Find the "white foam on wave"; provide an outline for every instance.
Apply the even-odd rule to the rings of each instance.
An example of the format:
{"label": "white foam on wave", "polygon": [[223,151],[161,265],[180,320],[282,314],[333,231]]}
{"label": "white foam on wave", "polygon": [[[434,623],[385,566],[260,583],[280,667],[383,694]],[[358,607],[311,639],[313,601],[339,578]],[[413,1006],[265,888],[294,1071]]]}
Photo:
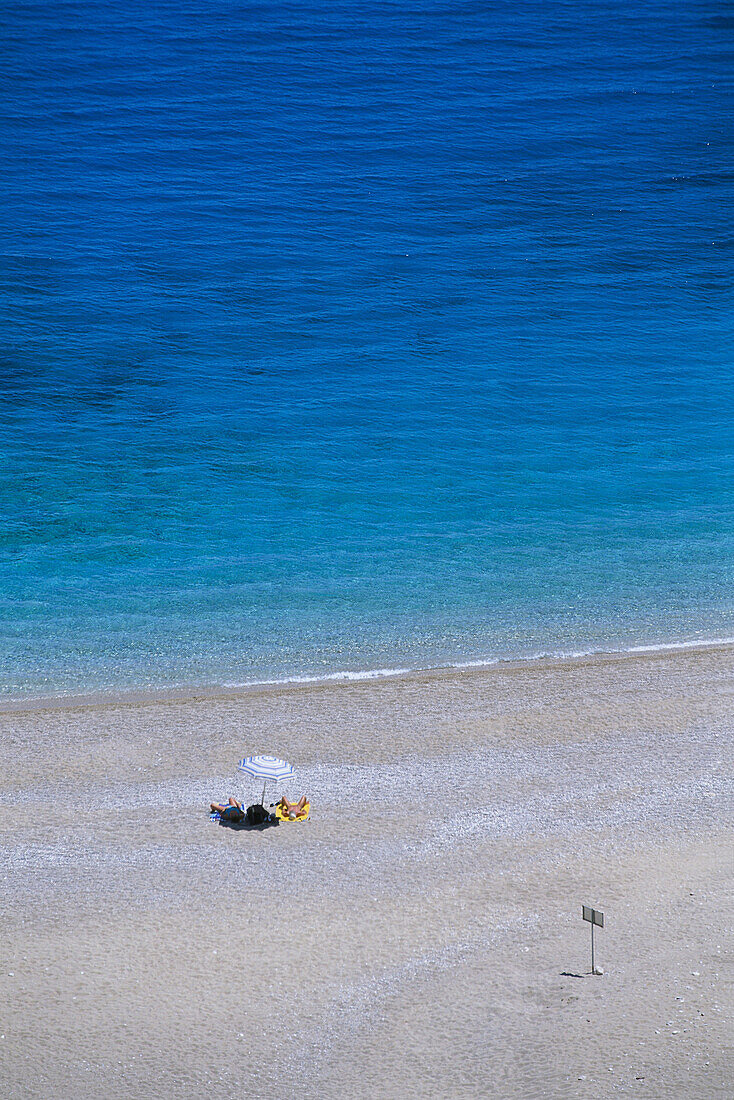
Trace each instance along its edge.
{"label": "white foam on wave", "polygon": [[40,695],[22,695],[0,698],[0,711],[12,710],[20,706],[78,705],[120,702],[140,698],[151,699],[186,698],[192,695],[216,696],[225,692],[272,687],[374,681],[412,675],[479,669],[546,661],[555,661],[696,650],[734,645],[734,637],[724,637],[632,645],[614,648],[602,647],[579,650],[540,651],[530,654],[506,655],[429,665],[402,666],[355,670],[339,670],[321,674],[302,674],[277,678],[241,681],[223,681],[207,684],[183,683],[120,688],[106,687],[94,692],[64,691]]}
{"label": "white foam on wave", "polygon": [[712,647],[734,645],[734,636],[721,638],[699,639],[665,643],[654,643],[608,648],[602,647],[579,650],[540,651],[531,654],[497,656],[471,660],[428,665],[358,670],[342,670],[324,674],[298,675],[273,679],[224,683],[222,687],[230,689],[297,684],[310,684],[331,682],[369,681],[414,674],[454,670],[458,671],[495,667],[502,664],[531,663],[546,660],[567,660],[620,655],[692,650]]}
{"label": "white foam on wave", "polygon": [[300,675],[275,679],[241,682],[228,682],[222,685],[226,688],[236,688],[262,686],[270,686],[284,684],[304,684],[335,681],[358,681],[379,679],[409,674],[413,672],[430,670],[413,667],[406,667],[404,668],[386,668],[351,671],[347,670],[318,675]]}

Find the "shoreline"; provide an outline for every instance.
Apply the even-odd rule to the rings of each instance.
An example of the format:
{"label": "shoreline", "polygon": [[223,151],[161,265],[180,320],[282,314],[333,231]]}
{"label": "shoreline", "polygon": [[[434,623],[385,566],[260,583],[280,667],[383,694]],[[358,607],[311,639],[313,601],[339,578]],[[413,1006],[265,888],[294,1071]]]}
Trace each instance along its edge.
{"label": "shoreline", "polygon": [[197,684],[152,688],[105,689],[86,692],[53,693],[46,695],[9,695],[0,699],[0,714],[32,713],[64,709],[93,709],[111,706],[141,706],[244,699],[263,694],[278,694],[309,690],[315,691],[361,685],[471,677],[485,674],[558,670],[596,665],[611,665],[645,658],[653,660],[679,655],[725,654],[734,651],[734,637],[638,645],[629,647],[467,661],[433,666],[341,672],[230,684]]}

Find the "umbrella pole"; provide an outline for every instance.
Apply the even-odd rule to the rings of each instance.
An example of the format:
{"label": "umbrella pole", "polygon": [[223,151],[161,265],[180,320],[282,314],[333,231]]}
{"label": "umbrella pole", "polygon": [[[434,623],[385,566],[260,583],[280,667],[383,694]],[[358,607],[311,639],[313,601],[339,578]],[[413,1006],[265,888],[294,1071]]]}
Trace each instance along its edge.
{"label": "umbrella pole", "polygon": [[262,795],[261,800],[261,805],[265,806],[264,805],[264,801],[266,785],[266,782],[264,782]]}

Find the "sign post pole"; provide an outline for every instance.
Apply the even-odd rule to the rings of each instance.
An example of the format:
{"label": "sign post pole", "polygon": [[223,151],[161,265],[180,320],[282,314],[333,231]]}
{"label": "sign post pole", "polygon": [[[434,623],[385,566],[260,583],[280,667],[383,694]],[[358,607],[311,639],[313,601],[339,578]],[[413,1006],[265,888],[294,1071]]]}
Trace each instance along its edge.
{"label": "sign post pole", "polygon": [[582,906],[582,918],[591,924],[591,970],[592,974],[603,974],[602,968],[597,969],[595,963],[594,936],[594,927],[597,925],[602,928],[604,927],[604,913],[587,906]]}
{"label": "sign post pole", "polygon": [[594,945],[594,924],[592,921],[591,926],[591,967],[592,975],[595,971]]}

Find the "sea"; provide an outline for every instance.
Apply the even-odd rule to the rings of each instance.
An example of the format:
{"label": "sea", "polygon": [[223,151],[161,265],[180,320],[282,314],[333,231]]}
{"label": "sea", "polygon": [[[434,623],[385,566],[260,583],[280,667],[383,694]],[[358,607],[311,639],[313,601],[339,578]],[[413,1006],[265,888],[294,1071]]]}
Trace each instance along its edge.
{"label": "sea", "polygon": [[675,646],[734,637],[734,6],[721,0],[546,0],[475,2],[324,0],[9,0],[0,11],[0,309],[0,691],[8,698],[388,675],[404,669],[473,665],[551,655]]}

